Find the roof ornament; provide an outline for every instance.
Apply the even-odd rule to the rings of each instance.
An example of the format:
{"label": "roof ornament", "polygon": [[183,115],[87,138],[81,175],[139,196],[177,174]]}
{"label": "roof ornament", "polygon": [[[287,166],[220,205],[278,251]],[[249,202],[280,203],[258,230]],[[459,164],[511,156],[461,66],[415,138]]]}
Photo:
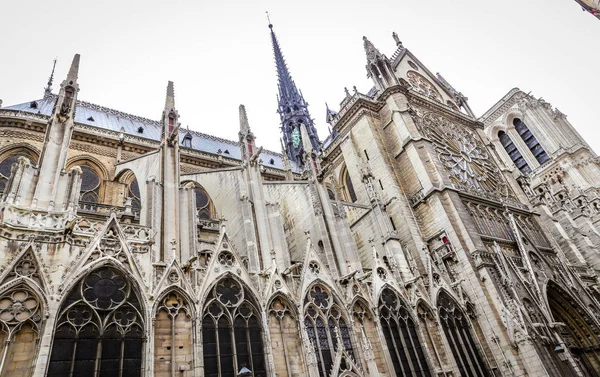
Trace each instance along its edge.
{"label": "roof ornament", "polygon": [[398,48],[402,48],[403,46],[403,45],[399,38],[397,33],[393,31],[392,36]]}
{"label": "roof ornament", "polygon": [[44,98],[46,98],[50,96],[51,94],[53,81],[56,63],[57,63],[57,58],[55,58],[53,62],[53,66],[51,74],[48,80],[47,85],[44,90]]}

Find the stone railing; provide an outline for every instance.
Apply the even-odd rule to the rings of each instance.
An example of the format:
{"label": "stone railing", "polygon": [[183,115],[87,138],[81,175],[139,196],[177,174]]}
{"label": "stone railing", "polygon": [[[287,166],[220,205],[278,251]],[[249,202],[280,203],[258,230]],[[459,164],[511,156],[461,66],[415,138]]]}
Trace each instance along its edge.
{"label": "stone railing", "polygon": [[374,100],[368,96],[361,93],[356,92],[353,96],[347,98],[342,101],[340,111],[333,117],[331,123],[333,128],[337,123],[348,111],[352,106],[355,103],[360,99],[368,100],[369,102]]}
{"label": "stone railing", "polygon": [[129,206],[116,206],[99,203],[95,202],[91,202],[79,201],[78,206],[78,214],[88,214],[108,217],[111,213],[115,213],[119,217],[124,215],[128,215],[132,217],[136,220],[139,220],[139,212],[134,210]]}
{"label": "stone railing", "polygon": [[217,219],[208,219],[198,218],[197,223],[199,230],[218,231],[221,223],[221,221]]}

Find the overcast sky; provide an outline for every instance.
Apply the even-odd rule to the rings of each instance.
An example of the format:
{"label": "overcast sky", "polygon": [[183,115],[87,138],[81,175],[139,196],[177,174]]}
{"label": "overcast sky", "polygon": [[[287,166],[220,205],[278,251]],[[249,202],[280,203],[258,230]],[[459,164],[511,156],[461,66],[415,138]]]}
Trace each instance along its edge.
{"label": "overcast sky", "polygon": [[244,103],[258,144],[279,152],[279,118],[276,112],[276,75],[265,11],[269,10],[272,22],[294,80],[303,93],[322,139],[326,138],[325,101],[335,110],[344,96],[344,86],[366,93],[372,84],[366,76],[362,36],[366,35],[382,53],[390,56],[395,48],[391,33],[396,30],[403,42],[432,72],[439,72],[457,89],[469,97],[471,106],[479,117],[514,86],[544,99],[560,109],[596,151],[600,151],[600,125],[596,114],[600,84],[600,21],[583,11],[574,0],[505,0],[501,1],[447,0],[294,1],[176,1],[72,0],[50,1],[35,0],[4,3],[1,7],[0,35],[2,47],[0,62],[0,98],[5,106],[41,98],[54,57],[58,57],[54,89],[56,93],[75,52],[81,54],[79,99],[153,119],[159,119],[163,108],[167,80],[174,80],[177,107],[184,127],[237,141],[239,104]]}

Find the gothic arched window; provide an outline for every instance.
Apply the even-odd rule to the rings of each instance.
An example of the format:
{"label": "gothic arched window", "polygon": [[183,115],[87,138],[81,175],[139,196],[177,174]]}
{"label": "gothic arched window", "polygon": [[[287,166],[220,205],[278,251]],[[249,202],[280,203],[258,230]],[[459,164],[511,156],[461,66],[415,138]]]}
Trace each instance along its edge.
{"label": "gothic arched window", "polygon": [[319,371],[321,377],[326,377],[330,375],[333,364],[335,353],[338,348],[338,342],[341,342],[344,348],[352,358],[355,358],[353,348],[349,327],[346,320],[342,315],[341,307],[336,304],[330,292],[324,287],[320,285],[315,285],[310,290],[305,299],[305,304],[304,311],[305,315],[304,322],[309,340],[313,346],[318,365]]}
{"label": "gothic arched window", "polygon": [[213,209],[212,202],[207,192],[203,188],[199,186],[194,186],[195,199],[195,203],[198,216],[199,219],[209,219],[213,218]]}
{"label": "gothic arched window", "polygon": [[417,334],[418,330],[408,310],[396,293],[386,287],[382,292],[378,304],[381,323],[392,361],[396,374],[400,376],[423,377],[429,377],[431,376],[425,355]]}
{"label": "gothic arched window", "polygon": [[[269,307],[268,318],[271,346],[273,357],[277,360],[286,360],[286,362],[279,363],[275,363],[275,375],[280,376],[305,375],[303,359],[303,349],[300,336],[289,336],[289,334],[297,332],[297,323],[296,318],[292,310],[292,306],[287,300],[282,297],[278,297],[273,299]],[[276,279],[275,283],[276,287],[282,283]]]}
{"label": "gothic arched window", "polygon": [[513,119],[513,124],[516,130],[538,162],[541,164],[549,160],[549,157],[545,151],[523,121],[518,118]]}
{"label": "gothic arched window", "polygon": [[450,297],[447,293],[442,291],[439,295],[438,302],[439,314],[441,325],[461,375],[467,377],[488,377],[489,373],[482,358],[472,335],[471,328],[464,312],[458,308],[457,302]]}
{"label": "gothic arched window", "polygon": [[127,277],[115,268],[105,266],[88,273],[73,287],[59,309],[47,376],[73,377],[78,376],[108,376],[133,377],[142,375],[142,362],[144,327],[142,309],[139,299]]}
{"label": "gothic arched window", "polygon": [[[0,356],[4,362],[0,365],[0,377],[30,375],[31,366],[35,358],[42,315],[42,306],[41,301],[35,293],[25,285],[20,285],[0,295]],[[23,268],[33,271],[33,266],[21,264],[21,273],[23,272]],[[24,274],[18,274],[22,276],[29,276]]]}
{"label": "gothic arched window", "polygon": [[128,197],[132,198],[131,205],[132,203],[132,209],[137,219],[139,217],[142,206],[141,201],[141,196],[139,187],[137,179],[134,177],[132,181],[128,185]]}
{"label": "gothic arched window", "polygon": [[202,323],[203,348],[204,356],[204,377],[223,377],[236,376],[244,367],[250,370],[254,377],[266,377],[266,368],[260,314],[258,307],[247,291],[235,280],[231,278],[225,278],[217,283],[208,296]]}
{"label": "gothic arched window", "polygon": [[[154,359],[155,365],[154,372],[156,376],[171,375],[173,368],[179,368],[183,366],[190,372],[180,374],[181,377],[188,377],[193,369],[193,336],[192,315],[189,305],[180,293],[173,291],[166,295],[160,302],[155,319],[154,329],[155,337],[154,343],[155,347]],[[179,278],[177,274],[168,276],[171,281],[177,281],[172,277]],[[179,374],[179,370],[175,369]]]}
{"label": "gothic arched window", "polygon": [[33,152],[24,148],[23,149],[13,150],[4,154],[3,158],[0,163],[0,194],[4,191],[6,185],[11,175],[11,170],[13,165],[17,163],[18,159],[22,156],[28,158],[32,164],[36,163],[38,158],[36,154]]}
{"label": "gothic arched window", "polygon": [[353,203],[357,201],[357,197],[347,168],[344,168],[343,172],[342,173],[342,179],[341,181],[343,182],[346,193],[347,200],[348,200]]}
{"label": "gothic arched window", "polygon": [[87,164],[81,164],[80,167],[82,171],[81,180],[80,201],[90,203],[95,203],[99,202],[101,179],[96,169],[94,169],[91,165]]}
{"label": "gothic arched window", "polygon": [[527,163],[522,156],[518,149],[511,140],[510,136],[503,131],[499,131],[498,136],[499,140],[506,151],[517,168],[524,174],[528,174],[531,170]]}

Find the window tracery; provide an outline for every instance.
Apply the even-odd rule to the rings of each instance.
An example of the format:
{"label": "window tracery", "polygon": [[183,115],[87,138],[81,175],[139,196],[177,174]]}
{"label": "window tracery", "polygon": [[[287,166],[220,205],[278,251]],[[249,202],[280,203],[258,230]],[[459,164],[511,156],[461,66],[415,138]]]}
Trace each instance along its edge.
{"label": "window tracery", "polygon": [[[191,310],[187,302],[179,292],[173,290],[162,299],[158,308],[154,325],[155,329],[155,368],[154,372],[156,377],[165,376],[175,376],[175,371],[183,377],[190,376],[192,369],[193,352],[192,348],[193,342],[192,315]],[[181,368],[185,370],[180,372]]]}
{"label": "window tracery", "polygon": [[345,191],[346,193],[346,199],[353,203],[357,202],[357,197],[355,191],[351,178],[346,167],[345,166],[342,172],[342,177],[341,181],[343,182]]}
{"label": "window tracery", "polygon": [[195,197],[195,203],[198,216],[199,219],[209,219],[213,218],[213,209],[212,202],[207,192],[201,187],[195,185],[194,189]]}
{"label": "window tracery", "polygon": [[441,325],[461,375],[470,377],[489,376],[487,368],[481,356],[472,334],[471,327],[463,312],[456,303],[447,293],[442,291],[439,295],[438,300],[438,307]]}
{"label": "window tracery", "polygon": [[255,377],[266,377],[266,369],[262,335],[262,329],[258,307],[241,285],[235,280],[231,278],[225,278],[217,283],[210,293],[207,300],[202,325],[205,377],[227,377],[236,375],[244,367],[249,368]]}
{"label": "window tracery", "polygon": [[141,303],[131,284],[121,272],[114,268],[106,266],[90,272],[79,281],[71,290],[59,311],[47,376],[66,376],[93,375],[98,372],[102,376],[141,376],[144,324]]}
{"label": "window tracery", "polygon": [[274,358],[281,358],[287,361],[284,363],[275,363],[275,375],[288,376],[296,375],[304,372],[303,357],[302,351],[303,349],[299,336],[289,336],[289,334],[297,334],[297,323],[292,307],[287,300],[282,297],[275,297],[272,301],[269,307],[269,324],[271,340],[271,344]]}
{"label": "window tracery", "polygon": [[407,77],[408,81],[415,90],[420,93],[436,101],[441,102],[441,97],[439,93],[435,87],[424,77],[418,73],[413,71],[407,71]]}
{"label": "window tracery", "polygon": [[479,136],[464,126],[458,126],[445,117],[432,113],[426,113],[421,120],[421,125],[426,136],[434,143],[438,158],[448,173],[450,180],[457,185],[469,190],[489,192],[503,196],[511,195],[505,181],[489,155]]}
{"label": "window tracery", "polygon": [[101,179],[96,169],[86,163],[79,166],[82,171],[81,178],[80,201],[90,203],[95,203],[99,202]]}
{"label": "window tracery", "polygon": [[407,308],[395,292],[385,287],[381,294],[378,305],[380,318],[382,327],[393,365],[397,375],[417,377],[430,377],[431,375],[427,361],[417,333],[417,328]]}
{"label": "window tracery", "polygon": [[128,185],[128,197],[132,198],[131,205],[132,203],[132,209],[134,213],[136,218],[139,218],[142,206],[141,201],[141,196],[139,187],[137,179],[134,177]]}
{"label": "window tracery", "polygon": [[335,303],[333,298],[329,291],[324,287],[320,285],[314,285],[308,293],[305,299],[305,305],[304,310],[305,314],[304,321],[308,337],[313,347],[317,361],[319,372],[321,377],[326,377],[330,375],[335,353],[341,345],[347,353],[354,358],[354,350],[349,327],[340,307]]}
{"label": "window tracery", "polygon": [[42,322],[42,303],[38,296],[25,285],[20,285],[0,295],[0,358],[5,361],[0,366],[0,376],[5,377],[13,375],[26,375],[35,357],[36,350],[35,343],[39,333]]}
{"label": "window tracery", "polygon": [[23,156],[29,159],[34,164],[37,160],[37,156],[31,151],[26,149],[22,149],[14,150],[14,149],[4,154],[3,158],[0,163],[0,194],[4,191],[6,185],[11,175],[12,170],[12,166],[18,162],[19,157]]}

